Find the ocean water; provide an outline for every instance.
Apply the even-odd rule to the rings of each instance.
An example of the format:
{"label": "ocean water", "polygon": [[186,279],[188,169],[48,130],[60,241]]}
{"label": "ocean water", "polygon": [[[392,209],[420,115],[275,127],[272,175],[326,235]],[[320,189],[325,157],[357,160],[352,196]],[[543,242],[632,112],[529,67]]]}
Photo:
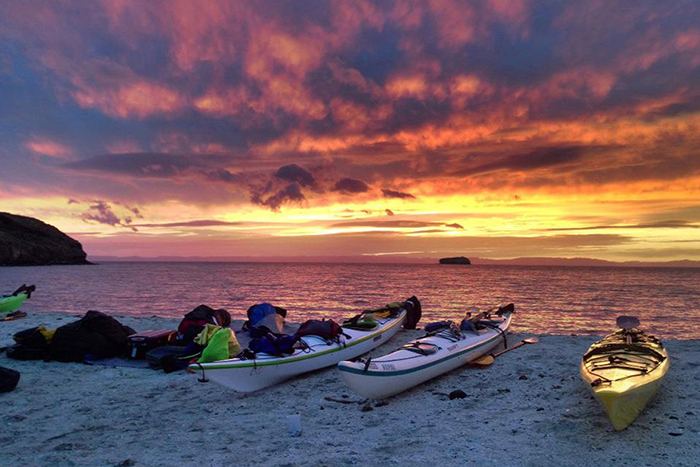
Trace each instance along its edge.
{"label": "ocean water", "polygon": [[637,315],[646,330],[664,338],[700,339],[700,269],[498,266],[465,266],[447,265],[256,263],[123,263],[113,262],[90,266],[65,266],[0,268],[0,291],[7,294],[23,283],[36,284],[37,290],[23,309],[28,312],[59,311],[81,313],[93,309],[116,315],[180,317],[200,304],[226,309],[235,317],[243,318],[251,304],[267,301],[289,310],[288,320],[299,321],[313,317],[345,318],[363,310],[415,295],[423,302],[423,323],[445,319],[459,320],[469,306],[485,307],[513,302],[517,308],[512,331],[542,334],[600,334],[614,329],[616,315],[625,314]]}

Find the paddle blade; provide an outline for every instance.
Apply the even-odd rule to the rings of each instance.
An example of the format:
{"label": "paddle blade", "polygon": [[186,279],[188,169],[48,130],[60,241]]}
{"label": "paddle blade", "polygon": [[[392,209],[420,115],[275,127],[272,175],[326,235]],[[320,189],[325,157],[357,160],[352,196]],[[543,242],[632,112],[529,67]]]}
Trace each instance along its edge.
{"label": "paddle blade", "polygon": [[480,366],[489,366],[494,363],[495,359],[492,355],[486,355],[481,357],[470,362],[469,363]]}
{"label": "paddle blade", "polygon": [[640,321],[636,317],[632,316],[619,316],[616,321],[617,326],[623,330],[628,331],[634,328],[638,328],[640,325]]}

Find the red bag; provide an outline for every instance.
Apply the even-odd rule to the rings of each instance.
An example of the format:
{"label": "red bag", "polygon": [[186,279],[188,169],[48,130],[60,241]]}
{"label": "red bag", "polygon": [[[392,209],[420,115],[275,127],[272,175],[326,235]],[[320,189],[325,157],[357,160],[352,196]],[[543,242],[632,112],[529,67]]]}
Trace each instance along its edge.
{"label": "red bag", "polygon": [[343,333],[341,326],[332,320],[327,320],[308,320],[300,326],[296,333],[297,338],[309,335],[317,336],[330,341],[337,341],[341,335],[349,338],[349,336]]}
{"label": "red bag", "polygon": [[168,345],[175,340],[178,331],[172,330],[149,330],[129,336],[127,342],[130,359],[144,359],[147,352],[155,348]]}

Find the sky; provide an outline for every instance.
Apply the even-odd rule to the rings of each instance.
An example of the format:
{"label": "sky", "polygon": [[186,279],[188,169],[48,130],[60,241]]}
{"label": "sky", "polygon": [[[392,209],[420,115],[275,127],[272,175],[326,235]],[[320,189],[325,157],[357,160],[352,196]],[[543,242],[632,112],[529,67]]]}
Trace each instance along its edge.
{"label": "sky", "polygon": [[81,241],[90,256],[287,256],[439,257],[459,254],[489,258],[532,256],[657,261],[700,258],[700,1],[599,0],[361,1],[43,1],[0,2],[0,210],[40,218]]}

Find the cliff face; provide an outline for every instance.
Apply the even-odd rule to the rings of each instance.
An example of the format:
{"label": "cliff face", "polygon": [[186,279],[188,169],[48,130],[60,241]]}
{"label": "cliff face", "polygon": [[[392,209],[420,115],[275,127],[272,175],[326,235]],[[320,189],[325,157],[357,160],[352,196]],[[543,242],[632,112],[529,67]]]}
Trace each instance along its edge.
{"label": "cliff face", "polygon": [[0,266],[90,264],[87,260],[81,244],[63,233],[56,228],[37,219],[0,212]]}

